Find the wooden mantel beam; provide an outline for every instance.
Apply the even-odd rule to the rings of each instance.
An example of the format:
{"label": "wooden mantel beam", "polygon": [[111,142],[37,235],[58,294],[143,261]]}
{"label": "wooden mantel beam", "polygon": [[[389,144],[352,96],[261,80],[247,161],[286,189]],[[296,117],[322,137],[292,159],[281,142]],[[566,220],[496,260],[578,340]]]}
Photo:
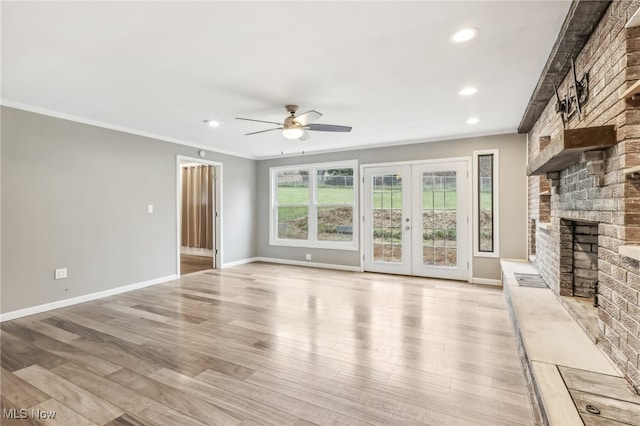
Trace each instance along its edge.
{"label": "wooden mantel beam", "polygon": [[572,165],[580,162],[581,153],[588,151],[593,151],[606,149],[616,144],[616,137],[614,125],[564,130],[561,135],[557,140],[552,140],[550,144],[542,150],[539,155],[531,160],[527,168],[527,175],[542,175],[547,173],[561,171]]}

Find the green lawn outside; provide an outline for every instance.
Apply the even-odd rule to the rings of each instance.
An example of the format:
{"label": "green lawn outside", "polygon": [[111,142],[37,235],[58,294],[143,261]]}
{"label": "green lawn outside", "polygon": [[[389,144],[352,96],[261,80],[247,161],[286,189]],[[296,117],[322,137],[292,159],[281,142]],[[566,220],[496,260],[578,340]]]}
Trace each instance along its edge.
{"label": "green lawn outside", "polygon": [[[425,191],[423,197],[423,207],[426,209],[454,209],[457,202],[456,191]],[[353,189],[340,187],[327,187],[319,189],[318,197],[320,202],[326,204],[350,204],[353,200]],[[309,193],[308,188],[302,187],[280,187],[278,190],[278,196],[279,204],[302,204],[308,202]],[[402,195],[401,191],[393,192],[383,191],[385,192],[374,192],[373,203],[374,208],[383,209],[400,208],[402,201]],[[487,192],[482,192],[480,196],[481,208],[483,210],[491,209],[491,193]]]}

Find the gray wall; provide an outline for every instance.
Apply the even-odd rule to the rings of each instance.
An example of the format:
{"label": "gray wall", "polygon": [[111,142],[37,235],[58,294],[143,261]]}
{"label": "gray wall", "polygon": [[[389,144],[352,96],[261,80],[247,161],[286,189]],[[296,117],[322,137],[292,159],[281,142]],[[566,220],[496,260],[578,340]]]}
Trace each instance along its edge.
{"label": "gray wall", "polygon": [[[402,161],[413,161],[453,157],[471,157],[474,150],[499,148],[500,168],[500,253],[501,258],[526,259],[526,220],[527,192],[525,171],[526,165],[526,139],[524,135],[512,134],[387,147],[292,157],[277,158],[258,162],[258,208],[261,213],[258,217],[258,255],[264,257],[304,261],[306,253],[311,253],[314,262],[350,266],[360,266],[361,251],[331,250],[276,246],[269,246],[269,167],[357,159],[360,165],[365,164]],[[474,278],[500,279],[499,259],[474,257],[473,262]]]}
{"label": "gray wall", "polygon": [[[1,312],[7,312],[176,274],[176,154],[196,157],[198,149],[4,107],[2,111],[1,206]],[[207,152],[206,159],[223,163],[223,258],[226,263],[256,256],[256,161],[211,152]],[[54,268],[68,267],[68,280],[53,280]],[[154,204],[154,214],[147,213],[147,204]]]}

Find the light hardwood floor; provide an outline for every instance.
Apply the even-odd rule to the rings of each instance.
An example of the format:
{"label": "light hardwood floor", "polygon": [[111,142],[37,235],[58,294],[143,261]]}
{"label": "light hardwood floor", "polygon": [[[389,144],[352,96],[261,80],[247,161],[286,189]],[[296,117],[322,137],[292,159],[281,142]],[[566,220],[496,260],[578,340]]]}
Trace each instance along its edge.
{"label": "light hardwood floor", "polygon": [[180,257],[180,261],[181,265],[180,269],[181,275],[189,274],[195,272],[211,269],[213,269],[213,261],[212,257],[201,256],[181,254]]}
{"label": "light hardwood floor", "polygon": [[[57,418],[41,424],[62,425],[292,425],[327,424],[530,425],[533,421],[514,340],[501,290],[449,281],[254,263],[228,269],[191,274],[180,280],[3,323],[1,327],[1,408],[56,410]],[[4,420],[3,425],[39,424],[34,419]]]}

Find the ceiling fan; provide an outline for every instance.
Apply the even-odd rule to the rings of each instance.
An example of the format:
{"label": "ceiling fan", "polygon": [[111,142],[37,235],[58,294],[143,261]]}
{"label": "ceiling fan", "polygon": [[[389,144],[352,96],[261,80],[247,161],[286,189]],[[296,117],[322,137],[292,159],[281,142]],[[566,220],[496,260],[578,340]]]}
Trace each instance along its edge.
{"label": "ceiling fan", "polygon": [[282,130],[283,136],[289,139],[297,139],[303,141],[309,139],[310,137],[307,131],[344,132],[350,132],[352,127],[347,126],[311,123],[322,117],[321,113],[311,110],[297,116],[295,115],[298,108],[298,105],[286,105],[286,110],[291,114],[282,123],[238,117],[235,119],[242,120],[274,124],[280,126],[275,128],[244,134],[251,135],[277,130]]}

